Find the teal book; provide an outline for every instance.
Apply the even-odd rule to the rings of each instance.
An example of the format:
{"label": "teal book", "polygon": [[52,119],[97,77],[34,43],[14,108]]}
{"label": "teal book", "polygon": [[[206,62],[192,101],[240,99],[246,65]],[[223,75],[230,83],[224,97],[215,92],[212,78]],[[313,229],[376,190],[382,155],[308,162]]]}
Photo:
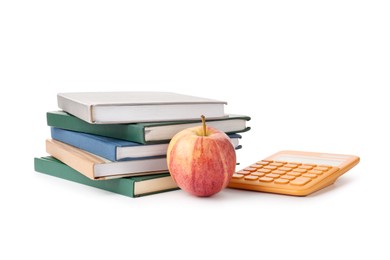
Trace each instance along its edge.
{"label": "teal book", "polygon": [[[158,143],[167,143],[178,132],[187,128],[201,125],[201,119],[197,120],[190,120],[166,122],[140,123],[126,124],[91,124],[67,113],[62,111],[47,112],[47,122],[48,126],[74,131],[114,138],[145,144]],[[207,125],[218,129],[228,134],[244,132],[251,129],[246,125],[250,118],[249,116],[239,115],[229,115],[219,119],[206,119]]]}
{"label": "teal book", "polygon": [[120,178],[104,180],[92,180],[70,167],[51,156],[34,158],[34,163],[35,171],[82,184],[130,197],[138,197],[179,189],[178,187],[171,177],[169,173],[164,173],[152,175]]}

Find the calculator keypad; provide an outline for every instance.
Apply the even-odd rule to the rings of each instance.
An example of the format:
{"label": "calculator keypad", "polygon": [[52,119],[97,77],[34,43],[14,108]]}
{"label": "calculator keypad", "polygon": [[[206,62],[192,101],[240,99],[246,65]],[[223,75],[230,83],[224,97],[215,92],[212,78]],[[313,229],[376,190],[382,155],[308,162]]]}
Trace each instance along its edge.
{"label": "calculator keypad", "polygon": [[339,168],[325,165],[305,164],[294,162],[287,162],[267,160],[261,160],[252,165],[234,173],[229,186],[235,188],[255,190],[260,191],[280,193],[294,195],[294,191],[298,189],[302,190],[323,180],[330,175],[338,170]]}

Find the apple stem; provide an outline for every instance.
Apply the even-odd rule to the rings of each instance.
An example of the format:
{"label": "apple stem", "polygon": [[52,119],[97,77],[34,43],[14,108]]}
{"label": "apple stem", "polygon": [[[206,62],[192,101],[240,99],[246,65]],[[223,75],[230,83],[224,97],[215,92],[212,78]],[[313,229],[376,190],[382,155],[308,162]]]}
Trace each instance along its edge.
{"label": "apple stem", "polygon": [[203,136],[206,136],[206,129],[205,116],[203,115],[201,115],[203,130]]}

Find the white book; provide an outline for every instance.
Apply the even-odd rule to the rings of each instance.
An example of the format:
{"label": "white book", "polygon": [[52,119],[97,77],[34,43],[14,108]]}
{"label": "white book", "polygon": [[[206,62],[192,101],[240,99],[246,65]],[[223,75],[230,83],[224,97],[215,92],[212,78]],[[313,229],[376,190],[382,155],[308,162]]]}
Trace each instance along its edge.
{"label": "white book", "polygon": [[224,107],[228,102],[211,99],[167,92],[75,92],[73,93],[58,93],[57,98],[59,108],[87,122],[97,124],[109,124],[126,123],[189,120],[198,119],[202,114],[207,118],[225,118]]}

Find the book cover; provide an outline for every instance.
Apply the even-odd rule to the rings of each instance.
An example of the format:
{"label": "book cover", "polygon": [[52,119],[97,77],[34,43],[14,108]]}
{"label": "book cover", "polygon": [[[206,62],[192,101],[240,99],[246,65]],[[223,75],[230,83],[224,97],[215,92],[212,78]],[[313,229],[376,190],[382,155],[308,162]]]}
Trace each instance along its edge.
{"label": "book cover", "polygon": [[78,148],[52,139],[46,139],[46,151],[51,155],[91,179],[100,179],[117,178],[129,176],[144,175],[154,174],[168,171],[167,165],[165,157],[161,157],[118,161],[111,161]]}
{"label": "book cover", "polygon": [[[153,144],[141,144],[124,140],[90,134],[51,127],[51,137],[54,139],[81,149],[93,154],[97,155],[112,161],[118,161],[128,159],[144,158],[151,157],[166,156],[166,154],[169,143]],[[229,136],[235,148],[239,148],[239,140],[241,136],[237,134],[231,134]]]}
{"label": "book cover", "polygon": [[[176,133],[186,128],[202,124],[200,119],[194,120],[179,121],[167,122],[147,123],[121,124],[91,124],[84,121],[63,111],[52,111],[47,113],[47,122],[48,126],[80,132],[98,135],[120,139],[145,144],[168,142]],[[229,115],[225,118],[221,119],[207,119],[207,125],[218,129],[228,134],[233,133],[239,133],[248,131],[251,128],[246,126],[246,122],[250,120],[250,117],[241,115]]]}
{"label": "book cover", "polygon": [[72,93],[57,93],[57,99],[59,108],[87,122],[95,124],[107,124],[124,123],[165,121],[194,119],[199,118],[201,114],[209,118],[217,118],[224,117],[224,106],[227,102],[217,100],[174,93],[166,92],[74,92]]}
{"label": "book cover", "polygon": [[77,171],[51,156],[45,156],[47,157],[34,158],[34,165],[35,171],[78,183],[93,187],[112,192],[133,198],[143,196],[180,189],[178,187],[171,177],[169,173],[165,173],[143,176],[129,177],[106,180],[92,180]]}

